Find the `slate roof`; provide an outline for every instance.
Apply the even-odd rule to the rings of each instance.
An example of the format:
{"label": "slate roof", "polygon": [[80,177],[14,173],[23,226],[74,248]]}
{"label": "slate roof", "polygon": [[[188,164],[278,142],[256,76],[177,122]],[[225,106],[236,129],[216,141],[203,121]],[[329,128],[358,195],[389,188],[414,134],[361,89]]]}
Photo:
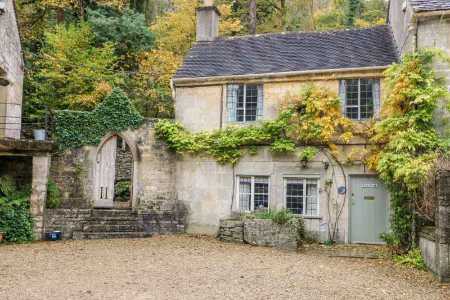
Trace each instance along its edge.
{"label": "slate roof", "polygon": [[409,0],[410,4],[416,12],[439,11],[442,10],[450,10],[450,0]]}
{"label": "slate roof", "polygon": [[182,66],[175,74],[174,79],[255,74],[275,73],[334,69],[355,68],[386,66],[397,60],[397,51],[391,31],[388,26],[378,26],[373,28],[323,32],[304,32],[269,34],[228,38],[220,38],[211,42],[200,42],[195,44],[186,57]]}

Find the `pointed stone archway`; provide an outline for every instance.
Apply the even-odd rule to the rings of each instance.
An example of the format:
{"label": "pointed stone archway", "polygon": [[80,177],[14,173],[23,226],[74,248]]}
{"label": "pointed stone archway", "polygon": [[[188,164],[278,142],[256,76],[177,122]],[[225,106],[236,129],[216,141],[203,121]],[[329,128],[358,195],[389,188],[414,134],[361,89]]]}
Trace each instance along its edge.
{"label": "pointed stone archway", "polygon": [[137,147],[128,140],[123,134],[111,133],[104,137],[97,149],[95,159],[93,204],[95,208],[119,208],[124,209],[129,208],[133,208],[136,198],[136,172],[138,156]]}

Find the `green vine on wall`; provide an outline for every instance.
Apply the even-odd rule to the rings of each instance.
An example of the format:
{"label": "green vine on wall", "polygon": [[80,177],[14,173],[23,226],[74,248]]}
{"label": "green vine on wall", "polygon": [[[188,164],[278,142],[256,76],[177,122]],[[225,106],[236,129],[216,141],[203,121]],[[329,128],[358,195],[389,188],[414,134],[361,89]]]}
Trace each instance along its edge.
{"label": "green vine on wall", "polygon": [[80,147],[86,145],[97,145],[106,134],[110,132],[120,132],[132,128],[137,128],[143,123],[144,119],[136,110],[129,99],[121,89],[115,88],[108,97],[92,111],[87,112],[83,111],[71,111],[69,110],[57,111],[55,115],[55,139],[60,150]]}
{"label": "green vine on wall", "polygon": [[[231,126],[224,129],[211,132],[191,133],[184,129],[181,124],[167,120],[162,120],[158,122],[155,128],[157,136],[165,141],[170,149],[180,154],[199,155],[203,154],[210,155],[222,164],[230,164],[235,165],[244,154],[254,154],[256,146],[268,145],[273,153],[291,153],[295,152],[299,144],[315,145],[321,147],[328,147],[333,148],[333,141],[338,140],[345,143],[349,141],[353,135],[351,121],[343,117],[341,113],[339,97],[326,89],[321,89],[311,84],[299,95],[292,97],[286,107],[282,109],[277,119],[263,122],[257,125],[243,126]],[[307,152],[301,152],[309,157],[312,151],[310,146]]]}
{"label": "green vine on wall", "polygon": [[411,248],[412,244],[413,223],[415,218],[414,213],[414,201],[422,199],[421,188],[425,183],[431,171],[435,166],[439,155],[448,156],[448,142],[437,133],[433,122],[434,112],[438,106],[439,100],[447,97],[448,93],[442,81],[438,79],[433,69],[434,58],[440,58],[449,61],[448,57],[440,51],[434,50],[424,50],[404,56],[401,63],[392,65],[386,72],[390,93],[383,106],[382,119],[375,127],[375,135],[372,140],[376,143],[385,145],[372,155],[372,164],[376,169],[380,177],[386,184],[390,192],[392,212],[391,225],[393,236],[385,236],[385,238],[404,248]]}

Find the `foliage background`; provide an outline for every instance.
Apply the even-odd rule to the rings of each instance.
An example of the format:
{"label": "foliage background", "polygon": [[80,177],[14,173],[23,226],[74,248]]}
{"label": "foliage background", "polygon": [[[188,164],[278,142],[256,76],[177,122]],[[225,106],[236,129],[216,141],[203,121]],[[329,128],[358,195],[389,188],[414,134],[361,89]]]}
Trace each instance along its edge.
{"label": "foliage background", "polygon": [[[26,119],[42,120],[48,111],[66,109],[88,111],[93,110],[113,88],[119,87],[127,94],[142,115],[146,117],[172,117],[174,109],[170,85],[170,79],[181,63],[195,39],[195,10],[202,1],[194,0],[17,0],[19,23],[22,36],[26,67],[26,77],[24,98]],[[254,15],[249,8],[250,0],[216,0],[222,15],[220,27],[221,35],[225,36],[293,30],[303,31],[362,27],[383,23],[386,15],[386,6],[384,0],[257,0]],[[249,18],[252,14],[256,17],[255,23]]]}

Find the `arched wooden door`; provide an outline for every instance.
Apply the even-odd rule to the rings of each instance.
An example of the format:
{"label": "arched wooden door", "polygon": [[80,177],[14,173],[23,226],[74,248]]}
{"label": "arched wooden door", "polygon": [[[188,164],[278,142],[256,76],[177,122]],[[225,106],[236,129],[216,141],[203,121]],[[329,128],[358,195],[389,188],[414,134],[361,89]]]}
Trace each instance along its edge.
{"label": "arched wooden door", "polygon": [[114,207],[114,188],[115,184],[116,162],[117,136],[113,136],[105,142],[101,147],[97,155],[96,166],[96,182],[95,199],[94,206],[100,208],[110,208]]}

